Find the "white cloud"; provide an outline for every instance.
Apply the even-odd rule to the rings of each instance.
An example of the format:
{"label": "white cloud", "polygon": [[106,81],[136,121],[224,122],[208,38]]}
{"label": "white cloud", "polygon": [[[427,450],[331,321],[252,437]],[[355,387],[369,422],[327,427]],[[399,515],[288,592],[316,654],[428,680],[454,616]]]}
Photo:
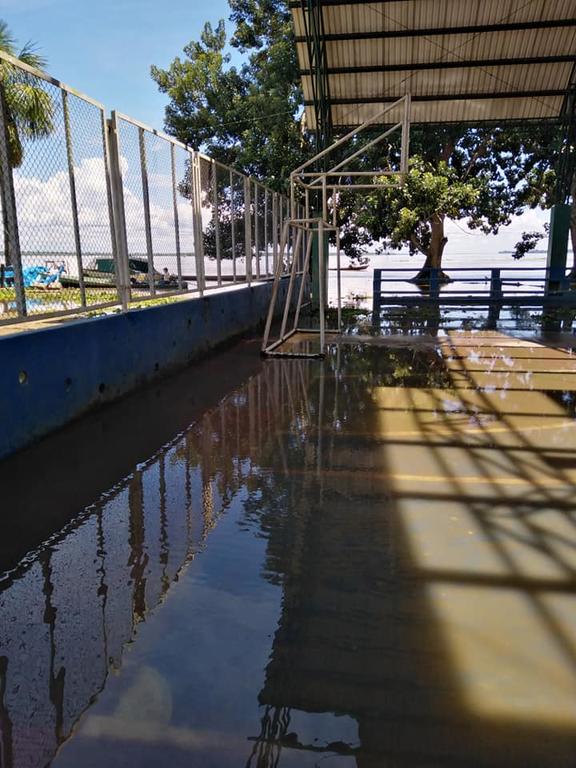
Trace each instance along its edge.
{"label": "white cloud", "polygon": [[[73,221],[69,180],[67,168],[56,172],[46,180],[17,171],[13,174],[17,204],[21,247],[24,252],[43,254],[47,252],[70,253],[74,251]],[[110,229],[106,180],[103,160],[98,157],[84,158],[75,168],[75,174],[81,242],[85,253],[111,252]],[[175,253],[174,217],[170,177],[162,173],[149,176],[151,225],[154,251],[158,253]],[[146,252],[146,245],[142,193],[124,184],[124,200],[129,251],[141,253]],[[188,201],[180,197],[178,204],[182,251],[193,251],[191,206]],[[127,158],[121,158],[122,175],[127,176],[128,164]]]}

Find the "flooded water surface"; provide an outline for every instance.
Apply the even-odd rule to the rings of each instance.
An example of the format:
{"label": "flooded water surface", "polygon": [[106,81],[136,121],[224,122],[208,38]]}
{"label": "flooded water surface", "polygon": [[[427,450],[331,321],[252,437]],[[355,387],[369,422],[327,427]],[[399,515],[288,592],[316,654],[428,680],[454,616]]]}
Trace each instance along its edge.
{"label": "flooded water surface", "polygon": [[574,766],[576,757],[576,357],[567,338],[523,339],[497,333],[447,333],[434,338],[365,343],[350,336],[330,345],[326,360],[258,360],[257,345],[245,344],[160,385],[94,415],[5,463],[0,470],[4,498],[0,547],[0,762],[1,768],[196,766],[270,768],[294,766],[519,766]]}

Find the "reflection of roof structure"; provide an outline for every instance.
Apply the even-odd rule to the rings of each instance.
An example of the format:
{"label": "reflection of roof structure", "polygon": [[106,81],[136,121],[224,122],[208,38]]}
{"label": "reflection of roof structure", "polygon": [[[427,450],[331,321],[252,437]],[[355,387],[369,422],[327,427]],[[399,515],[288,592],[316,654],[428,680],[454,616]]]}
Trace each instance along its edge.
{"label": "reflection of roof structure", "polygon": [[316,128],[319,123],[336,126],[360,124],[388,102],[392,102],[409,92],[413,98],[412,123],[556,118],[562,113],[571,86],[576,58],[576,0],[399,0],[368,2],[361,0],[292,0],[291,4],[309,127]]}
{"label": "reflection of roof structure", "polygon": [[[294,414],[314,414],[308,423],[301,417],[283,429],[290,504],[283,519],[273,508],[261,523],[268,540],[267,576],[283,588],[282,612],[259,701],[267,707],[254,760],[247,764],[256,768],[279,765],[277,748],[355,756],[357,767],[452,765],[561,766],[572,757],[576,689],[574,632],[567,615],[574,612],[573,556],[576,534],[572,519],[576,466],[576,437],[573,402],[576,378],[572,347],[556,347],[494,333],[442,335],[436,348],[427,342],[408,347],[359,343],[354,335],[341,342],[317,380],[312,380],[303,405],[294,394]],[[311,742],[296,712],[337,714],[357,720],[357,741]]]}

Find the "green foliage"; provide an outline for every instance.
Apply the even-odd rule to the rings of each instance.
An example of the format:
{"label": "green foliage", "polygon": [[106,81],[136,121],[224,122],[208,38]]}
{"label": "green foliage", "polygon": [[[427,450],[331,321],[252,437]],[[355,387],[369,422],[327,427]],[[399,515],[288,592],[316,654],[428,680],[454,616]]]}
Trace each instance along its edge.
{"label": "green foliage", "polygon": [[544,231],[531,231],[522,233],[521,240],[516,245],[512,255],[513,259],[520,259],[529,252],[532,251],[549,232],[549,226],[548,224],[544,226]]}
{"label": "green foliage", "polygon": [[[303,131],[302,117],[303,103],[292,23],[287,0],[229,0],[232,35],[227,36],[223,20],[214,29],[207,23],[199,41],[192,41],[184,50],[184,58],[176,58],[166,70],[152,66],[152,75],[159,88],[171,99],[166,111],[166,130],[185,142],[264,181],[275,190],[285,192],[289,173],[314,152],[313,139]],[[549,207],[557,194],[558,182],[555,166],[569,154],[560,127],[541,123],[505,127],[460,125],[414,126],[411,132],[412,162],[406,184],[399,190],[385,190],[367,195],[343,192],[338,199],[342,249],[351,257],[358,256],[376,240],[396,249],[405,246],[426,256],[426,263],[439,265],[447,242],[443,226],[447,218],[465,220],[469,229],[495,234],[528,207]],[[395,143],[375,145],[357,160],[357,170],[381,168],[397,164],[400,148]],[[230,50],[235,49],[246,57],[238,66],[231,65]]]}
{"label": "green foliage", "polygon": [[359,218],[359,223],[367,227],[375,237],[385,238],[388,245],[393,248],[399,248],[407,243],[413,252],[418,251],[427,254],[431,246],[431,221],[436,217],[460,217],[462,213],[473,214],[480,194],[479,184],[471,180],[463,181],[455,170],[443,160],[435,166],[419,157],[414,157],[410,162],[409,172],[403,185],[399,188],[391,187],[368,196],[366,206]]}
{"label": "green foliage", "polygon": [[[291,20],[287,2],[283,0],[230,0],[231,18],[235,30],[229,41],[226,34],[224,21],[220,21],[215,30],[207,23],[199,41],[191,41],[184,49],[185,59],[175,58],[167,70],[153,66],[150,71],[160,90],[168,95],[170,102],[166,110],[166,130],[194,148],[201,148],[214,157],[264,181],[275,190],[285,192],[290,171],[307,156],[309,146],[302,133],[299,119],[302,109],[302,96]],[[243,53],[246,60],[239,66],[232,66],[229,45]]]}
{"label": "green foliage", "polygon": [[[221,257],[225,259],[240,258],[245,258],[245,217],[244,208],[236,203],[233,207],[229,194],[220,194],[218,204],[218,234]],[[203,232],[203,248],[205,255],[212,259],[217,257],[217,235],[214,217],[208,223]],[[234,228],[234,249],[232,234]]]}
{"label": "green foliage", "polygon": [[[0,85],[7,115],[7,128],[10,150],[10,159],[12,167],[19,167],[23,160],[23,151],[22,138],[34,139],[50,134],[53,129],[53,106],[50,96],[40,85],[38,79],[9,62],[0,60]],[[45,61],[36,51],[32,43],[28,43],[18,52],[15,42],[5,22],[0,20],[0,49],[28,65],[37,68],[45,67]]]}
{"label": "green foliage", "polygon": [[[447,241],[444,231],[445,218],[464,220],[469,228],[493,235],[528,207],[547,207],[553,202],[557,179],[554,166],[562,149],[562,135],[559,127],[546,124],[535,124],[528,127],[489,127],[473,128],[467,125],[413,127],[411,138],[411,158],[408,176],[400,189],[391,187],[376,191],[362,198],[351,194],[343,195],[339,220],[382,242],[384,247],[397,249],[408,246],[411,253],[420,252],[426,256],[426,264],[439,267]],[[364,168],[384,166],[388,156],[397,161],[399,148],[392,144],[367,153],[362,162]]]}
{"label": "green foliage", "polygon": [[[49,135],[54,129],[53,117],[54,109],[49,93],[43,88],[40,81],[34,76],[8,61],[0,60],[0,99],[3,109],[9,148],[9,162],[13,169],[21,166],[24,158],[23,138],[30,140],[36,139]],[[28,43],[18,52],[13,38],[6,23],[0,19],[0,49],[27,65],[36,68],[43,68],[46,62],[36,51],[33,45]],[[7,210],[4,184],[0,184],[0,200],[2,211],[4,247],[4,258],[7,265],[12,264],[12,258],[7,219]]]}

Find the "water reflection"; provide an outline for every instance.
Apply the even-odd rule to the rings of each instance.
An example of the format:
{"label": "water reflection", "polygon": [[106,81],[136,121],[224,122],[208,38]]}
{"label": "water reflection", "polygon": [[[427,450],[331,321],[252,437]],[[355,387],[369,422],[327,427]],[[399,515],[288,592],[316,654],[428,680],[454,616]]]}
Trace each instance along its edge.
{"label": "water reflection", "polygon": [[[467,305],[457,306],[453,305],[447,306],[440,303],[430,302],[424,305],[403,307],[391,305],[383,306],[377,311],[372,312],[371,324],[364,323],[361,333],[381,334],[430,335],[437,336],[441,329],[473,331],[498,330],[502,332],[527,331],[536,332],[541,329],[547,332],[571,332],[576,312],[569,308],[554,308],[544,309],[537,307],[505,306],[497,302],[489,303],[484,307]],[[353,326],[350,332],[358,332],[358,328]]]}
{"label": "water reflection", "polygon": [[135,467],[43,545],[22,560],[0,583],[0,710],[2,768],[46,765],[63,742],[55,765],[185,765],[269,768],[337,763],[342,766],[565,766],[573,764],[576,702],[576,418],[576,357],[569,347],[516,339],[495,333],[446,335],[410,344],[363,344],[351,338],[330,346],[325,361],[276,360]]}
{"label": "water reflection", "polygon": [[[576,700],[576,527],[576,426],[572,394],[576,389],[576,362],[570,350],[557,350],[495,334],[491,337],[447,337],[437,349],[384,349],[350,345],[333,349],[310,400],[323,405],[314,428],[286,438],[290,503],[281,517],[271,504],[276,482],[247,511],[269,535],[266,575],[283,587],[283,610],[259,699],[266,708],[249,764],[261,768],[280,765],[287,752],[338,754],[360,766],[403,765],[568,765],[573,761]],[[301,736],[293,723],[296,712],[332,712],[354,718],[358,724],[358,740],[321,743]]]}
{"label": "water reflection", "polygon": [[298,390],[303,372],[274,367],[248,382],[242,390],[229,396],[184,433],[137,467],[134,471],[0,579],[0,767],[46,766],[59,744],[69,737],[78,719],[104,687],[110,671],[121,668],[123,652],[136,635],[138,626],[154,612],[205,542],[238,490],[251,482],[254,459],[264,442],[273,438],[275,423],[288,406],[288,394]]}

